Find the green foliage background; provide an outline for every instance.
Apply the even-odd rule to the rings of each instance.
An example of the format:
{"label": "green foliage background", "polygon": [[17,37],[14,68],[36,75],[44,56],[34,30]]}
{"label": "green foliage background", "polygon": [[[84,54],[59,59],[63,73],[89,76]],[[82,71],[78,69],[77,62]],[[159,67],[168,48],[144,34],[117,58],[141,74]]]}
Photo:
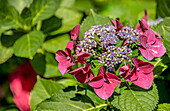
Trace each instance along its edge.
{"label": "green foliage background", "polygon": [[[18,111],[12,99],[12,94],[9,89],[8,76],[10,74],[19,66],[24,63],[25,60],[29,60],[38,74],[49,79],[43,79],[37,76],[37,82],[31,93],[31,110],[58,110],[62,111],[71,110],[75,111],[88,110],[93,110],[97,111],[107,110],[138,111],[147,111],[154,110],[163,111],[170,110],[169,104],[170,100],[170,89],[168,85],[170,84],[170,41],[170,0],[95,0],[0,0],[0,86],[5,92],[4,96],[0,98],[0,110]],[[145,61],[152,63],[155,67],[154,72],[154,84],[149,90],[145,90],[133,85],[129,85],[126,83],[122,83],[120,87],[116,88],[112,97],[107,101],[100,99],[87,84],[78,84],[73,75],[66,74],[62,76],[58,68],[58,64],[55,58],[55,52],[58,50],[63,50],[70,39],[70,32],[75,25],[81,24],[80,34],[80,38],[82,38],[85,31],[89,29],[91,25],[100,24],[102,25],[107,24],[111,24],[110,20],[119,17],[121,22],[125,25],[130,25],[134,28],[137,24],[139,19],[143,18],[145,8],[148,12],[148,19],[154,20],[160,17],[165,19],[157,25],[151,28],[164,37],[163,42],[167,51],[164,57],[156,58],[152,61],[146,61],[137,49],[133,55],[133,56]],[[94,74],[97,74],[99,66],[93,69]]]}

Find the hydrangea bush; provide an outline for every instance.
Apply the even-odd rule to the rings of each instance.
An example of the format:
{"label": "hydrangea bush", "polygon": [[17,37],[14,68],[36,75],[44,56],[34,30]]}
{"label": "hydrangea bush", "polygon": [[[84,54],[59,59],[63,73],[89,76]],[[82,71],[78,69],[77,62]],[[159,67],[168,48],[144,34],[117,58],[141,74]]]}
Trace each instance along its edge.
{"label": "hydrangea bush", "polygon": [[[71,32],[71,37],[72,41],[68,42],[65,51],[59,49],[56,53],[56,59],[59,63],[58,66],[60,71],[63,75],[68,72],[76,77],[77,81],[81,83],[87,83],[94,88],[95,93],[101,98],[105,100],[112,96],[113,92],[114,92],[114,88],[120,86],[122,80],[124,82],[130,81],[134,84],[144,89],[148,89],[152,86],[154,77],[153,76],[154,65],[148,62],[144,62],[136,57],[131,57],[133,50],[138,48],[143,56],[150,61],[155,57],[159,57],[163,56],[166,50],[161,40],[162,38],[160,35],[151,29],[149,27],[146,20],[147,18],[147,12],[146,12],[143,20],[139,20],[139,26],[134,29],[130,26],[125,26],[120,22],[118,17],[115,21],[111,20],[112,25],[105,24],[104,26],[97,24],[93,26],[83,34],[83,39],[79,39],[80,24],[74,27]],[[98,74],[94,76],[92,69],[94,60],[100,63],[94,66],[98,67],[97,65],[101,65],[98,71]],[[70,71],[74,63],[82,63],[83,66],[81,67],[74,68],[73,71]],[[117,69],[117,66],[121,67],[120,66],[121,63],[125,64],[121,68]],[[116,73],[116,70],[119,70],[119,73]]]}
{"label": "hydrangea bush", "polygon": [[[169,23],[170,19],[169,6],[167,0],[135,1],[123,0],[119,1],[105,0],[19,0],[0,0],[0,90],[0,111],[14,110],[29,111],[106,111],[136,111],[169,110],[169,87],[170,47],[170,33]],[[143,9],[148,9],[148,15],[146,10]]]}

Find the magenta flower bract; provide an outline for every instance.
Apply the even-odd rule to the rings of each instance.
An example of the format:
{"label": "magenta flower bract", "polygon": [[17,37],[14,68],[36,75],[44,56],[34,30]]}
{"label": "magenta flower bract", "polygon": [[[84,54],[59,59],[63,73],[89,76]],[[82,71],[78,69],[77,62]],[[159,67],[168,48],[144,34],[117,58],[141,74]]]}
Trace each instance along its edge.
{"label": "magenta flower bract", "polygon": [[87,59],[91,56],[89,54],[80,52],[81,53],[79,53],[73,56],[78,56],[78,57],[75,61],[76,63],[80,62],[78,63],[86,63],[86,59]]}
{"label": "magenta flower bract", "polygon": [[30,111],[30,104],[29,106],[30,98],[30,93],[33,88],[35,83],[36,83],[37,79],[37,77],[36,79],[37,74],[34,70],[30,62],[28,61],[27,61],[14,72],[9,76],[10,82],[10,88],[13,94],[13,100],[16,105],[20,110],[21,111]]}
{"label": "magenta flower bract", "polygon": [[121,81],[121,79],[120,79],[115,75],[111,73],[105,73],[105,70],[103,66],[101,66],[98,73],[98,76],[93,78],[89,83],[89,85],[93,87],[95,92],[100,98],[105,99],[105,100],[111,96],[114,91],[114,88],[120,85]]}
{"label": "magenta flower bract", "polygon": [[77,41],[79,36],[80,28],[80,24],[79,24],[75,26],[72,30],[70,34],[71,34],[71,38],[74,42],[74,40]]}
{"label": "magenta flower bract", "polygon": [[153,66],[152,64],[148,62],[144,62],[136,58],[134,58],[132,59],[135,65],[135,66],[127,77],[125,77],[126,82],[127,81],[131,81],[136,85],[145,89],[149,89],[152,85],[153,81],[153,72],[152,72],[154,68],[154,64]]}
{"label": "magenta flower bract", "polygon": [[112,24],[115,26],[117,31],[122,30],[123,26],[124,28],[123,24],[119,21],[119,17],[118,19],[117,17],[115,21],[111,20]]}
{"label": "magenta flower bract", "polygon": [[161,40],[156,38],[155,35],[155,34],[152,30],[148,30],[144,32],[143,35],[142,34],[139,38],[140,44],[141,42],[142,47],[139,47],[139,49],[144,57],[148,60],[151,60],[155,57],[159,57],[163,56],[166,51],[166,50]]}
{"label": "magenta flower bract", "polygon": [[78,81],[78,82],[83,83],[85,83],[92,79],[94,76],[92,70],[90,69],[91,65],[90,64],[86,64],[88,65],[78,68],[77,68],[73,71],[69,72],[69,74],[74,74],[76,78]]}
{"label": "magenta flower bract", "polygon": [[[143,21],[144,19],[147,24],[148,15],[146,10],[145,9],[145,13],[143,17]],[[139,23],[138,23],[136,27],[134,28],[140,31],[139,32],[139,33],[143,33]],[[149,25],[146,26],[149,27]]]}
{"label": "magenta flower bract", "polygon": [[128,75],[129,75],[130,71],[130,67],[128,63],[126,66],[122,66],[119,70],[119,75],[123,75],[121,76],[125,77]]}
{"label": "magenta flower bract", "polygon": [[73,64],[74,66],[74,63],[72,53],[70,49],[69,48],[65,48],[65,52],[62,50],[58,50],[56,53],[56,60],[59,62],[58,67],[60,71],[62,74],[63,75],[69,71],[71,68]]}

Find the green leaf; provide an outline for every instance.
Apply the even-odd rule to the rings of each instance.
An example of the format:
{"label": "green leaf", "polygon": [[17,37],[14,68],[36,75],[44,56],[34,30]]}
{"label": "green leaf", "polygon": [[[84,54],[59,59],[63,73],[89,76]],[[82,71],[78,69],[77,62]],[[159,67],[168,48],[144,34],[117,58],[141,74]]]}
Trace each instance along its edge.
{"label": "green leaf", "polygon": [[61,3],[61,5],[59,6],[63,7],[72,8],[75,2],[75,0],[62,0]]}
{"label": "green leaf", "polygon": [[43,79],[38,76],[37,79],[37,81],[32,91],[31,92],[31,98],[30,103],[31,109],[32,111],[37,107],[35,106],[44,100],[50,97],[55,93],[62,89],[71,85],[75,84],[76,83],[72,80],[71,82],[70,80],[71,84],[62,84],[65,82],[58,81],[60,82],[56,81],[55,81]]}
{"label": "green leaf", "polygon": [[88,111],[95,110],[99,111],[101,109],[106,107],[107,105],[104,100],[100,99],[96,94],[88,90],[87,91],[87,96],[84,91],[82,92],[78,92],[78,93],[74,91],[66,92],[62,91],[58,91],[58,92],[54,94],[55,95],[47,99],[39,104],[38,105],[36,110],[53,110],[58,111],[56,110],[63,111]]}
{"label": "green leaf", "polygon": [[105,65],[97,62],[99,61],[97,60],[93,60],[93,62],[95,66],[96,67],[92,68],[91,69],[95,77],[98,75],[98,72],[101,66]]}
{"label": "green leaf", "polygon": [[170,111],[170,104],[168,103],[164,103],[162,104],[158,104],[158,108],[157,111]]}
{"label": "green leaf", "polygon": [[[39,53],[37,53],[34,57],[32,61],[31,62],[32,65],[34,69],[38,74],[43,75],[44,75],[45,71],[45,64],[46,66],[45,56],[43,54]],[[40,63],[40,61],[41,61],[41,62]]]}
{"label": "green leaf", "polygon": [[58,64],[56,60],[55,61],[55,56],[49,53],[46,53],[45,55],[46,63],[46,67],[44,77],[48,77],[46,78],[53,77],[62,76],[62,75],[59,70],[58,68]]}
{"label": "green leaf", "polygon": [[159,34],[163,36],[164,34],[163,35],[163,30],[162,26],[170,26],[170,17],[167,17],[156,26],[155,31],[159,33]]}
{"label": "green leaf", "polygon": [[58,36],[49,40],[47,40],[47,41],[43,43],[43,47],[46,51],[54,53],[56,53],[56,51],[61,50],[65,50],[65,48],[67,44],[68,41],[70,41],[69,37],[70,38],[68,34],[63,34],[65,35]]}
{"label": "green leaf", "polygon": [[85,32],[89,30],[91,27],[91,26],[98,25],[103,25],[107,24],[108,25],[112,25],[112,24],[109,18],[107,17],[96,14],[92,9],[91,12],[89,16],[83,21],[80,29],[80,33],[79,38],[82,39]]}
{"label": "green leaf", "polygon": [[12,57],[13,53],[13,48],[11,47],[8,48],[1,45],[1,42],[0,44],[0,64],[4,63],[5,62],[11,57]]}
{"label": "green leaf", "polygon": [[162,29],[163,27],[164,39],[164,47],[165,45],[167,55],[170,57],[170,26],[163,26]]}
{"label": "green leaf", "polygon": [[22,27],[22,19],[17,11],[13,6],[9,5],[7,1],[5,0],[1,0],[0,3],[0,11],[1,9],[0,14],[0,34],[7,30],[14,28],[16,29],[20,27]]}
{"label": "green leaf", "polygon": [[61,19],[58,18],[54,16],[50,17],[50,18],[43,21],[42,24],[41,30],[45,33],[49,33],[59,28],[60,27],[61,27],[62,22],[61,24]]}
{"label": "green leaf", "polygon": [[42,32],[38,31],[33,31],[29,33],[24,35],[20,38],[14,43],[14,53],[16,56],[29,58],[32,59],[36,52],[39,47],[40,47],[44,40],[44,36],[45,37]]}
{"label": "green leaf", "polygon": [[22,10],[26,7],[29,7],[33,0],[8,0],[9,4],[11,4],[14,8],[15,6],[15,8],[21,15]]}
{"label": "green leaf", "polygon": [[144,89],[134,85],[129,86],[128,83],[122,83],[120,90],[119,88],[116,89],[114,95],[115,93],[113,101],[110,103],[114,104],[112,105],[119,109],[125,111],[152,111],[156,106],[156,105],[158,102],[159,97],[158,96],[158,92],[157,88],[155,84],[153,84],[151,88],[147,90]]}
{"label": "green leaf", "polygon": [[34,25],[39,21],[46,19],[53,15],[55,11],[59,8],[60,2],[60,0],[34,0],[30,7],[33,19],[32,17],[32,25]]}
{"label": "green leaf", "polygon": [[157,4],[157,9],[156,10],[157,14],[156,12],[157,19],[159,17],[164,17],[162,18],[166,17],[169,17],[170,15],[170,6],[168,4],[170,3],[169,0],[156,0]]}
{"label": "green leaf", "polygon": [[73,27],[80,23],[81,20],[83,16],[83,14],[75,10],[68,8],[67,8],[62,7],[58,9],[55,14],[58,18],[62,19],[62,26],[57,30],[51,33],[51,35],[55,35],[61,33],[70,32],[68,31],[72,30]]}

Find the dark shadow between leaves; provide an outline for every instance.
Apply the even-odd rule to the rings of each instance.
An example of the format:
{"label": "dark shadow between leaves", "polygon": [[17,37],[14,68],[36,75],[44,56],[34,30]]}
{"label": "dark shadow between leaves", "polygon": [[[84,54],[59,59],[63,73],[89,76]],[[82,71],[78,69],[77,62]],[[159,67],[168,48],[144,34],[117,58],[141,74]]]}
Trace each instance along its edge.
{"label": "dark shadow between leaves", "polygon": [[93,106],[95,107],[95,105],[93,101],[92,102],[91,98],[86,95],[78,94],[78,93],[74,95],[76,96],[70,99],[71,100],[76,101],[80,101],[84,103],[89,103]]}

